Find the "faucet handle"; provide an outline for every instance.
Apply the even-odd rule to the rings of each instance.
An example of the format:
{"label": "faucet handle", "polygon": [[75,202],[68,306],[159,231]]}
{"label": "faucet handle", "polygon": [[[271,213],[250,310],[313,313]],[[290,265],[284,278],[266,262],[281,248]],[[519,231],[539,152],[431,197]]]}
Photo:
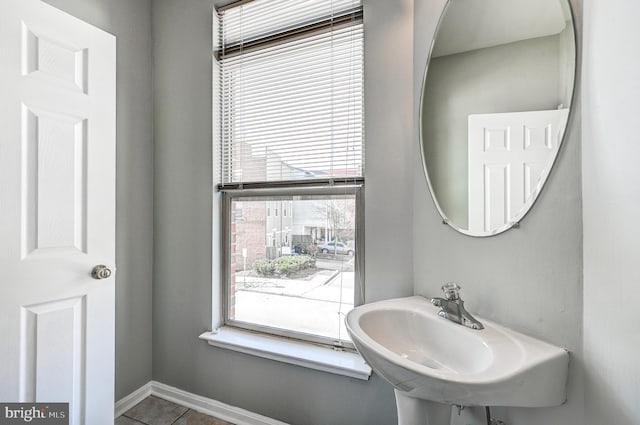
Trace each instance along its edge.
{"label": "faucet handle", "polygon": [[449,282],[442,286],[441,290],[442,289],[444,293],[445,299],[452,301],[456,301],[460,299],[459,292],[461,288],[457,283],[453,282]]}

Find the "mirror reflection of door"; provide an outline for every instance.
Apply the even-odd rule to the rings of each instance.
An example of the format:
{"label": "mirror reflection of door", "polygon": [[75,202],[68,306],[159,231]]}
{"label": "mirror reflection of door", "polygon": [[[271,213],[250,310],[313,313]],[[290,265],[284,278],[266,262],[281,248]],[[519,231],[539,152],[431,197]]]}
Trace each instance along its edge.
{"label": "mirror reflection of door", "polygon": [[568,108],[558,110],[469,115],[468,122],[469,177],[469,230],[473,232],[489,232],[511,223],[540,189],[541,184],[555,158],[568,117]]}

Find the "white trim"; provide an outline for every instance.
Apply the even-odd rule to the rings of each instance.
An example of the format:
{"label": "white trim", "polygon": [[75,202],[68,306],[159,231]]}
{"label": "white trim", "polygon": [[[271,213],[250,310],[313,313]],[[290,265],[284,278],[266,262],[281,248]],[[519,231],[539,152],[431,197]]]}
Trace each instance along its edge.
{"label": "white trim", "polygon": [[115,417],[117,418],[137,404],[152,394],[152,380],[135,391],[119,400],[115,404]]}
{"label": "white trim", "polygon": [[337,351],[327,347],[299,341],[252,332],[245,330],[228,326],[224,326],[213,332],[205,332],[198,337],[205,340],[211,345],[277,361],[331,373],[364,380],[368,380],[372,372],[371,368],[367,365],[362,357],[357,353],[345,351]]}
{"label": "white trim", "polygon": [[115,410],[117,418],[118,417],[150,395],[153,395],[199,412],[205,414],[239,425],[288,425],[286,423],[208,398],[194,394],[156,381],[151,381],[140,388],[117,402]]}

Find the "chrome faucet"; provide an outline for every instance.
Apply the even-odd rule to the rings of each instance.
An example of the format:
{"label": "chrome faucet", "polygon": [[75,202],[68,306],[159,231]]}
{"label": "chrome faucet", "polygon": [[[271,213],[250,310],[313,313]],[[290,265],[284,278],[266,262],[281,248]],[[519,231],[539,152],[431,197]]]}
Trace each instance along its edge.
{"label": "chrome faucet", "polygon": [[460,298],[459,293],[461,287],[454,282],[450,282],[442,286],[442,290],[444,291],[444,298],[432,298],[431,302],[433,305],[441,308],[438,314],[439,316],[468,327],[470,328],[480,330],[485,327],[464,308],[464,301]]}

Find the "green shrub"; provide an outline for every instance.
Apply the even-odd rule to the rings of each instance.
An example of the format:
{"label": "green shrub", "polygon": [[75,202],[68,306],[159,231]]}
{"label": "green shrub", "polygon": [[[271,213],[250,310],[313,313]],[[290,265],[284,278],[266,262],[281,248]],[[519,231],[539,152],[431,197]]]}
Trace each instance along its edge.
{"label": "green shrub", "polygon": [[298,255],[296,256],[282,256],[271,261],[267,260],[256,260],[253,264],[253,270],[257,273],[264,276],[275,275],[286,276],[304,269],[315,268],[315,258],[309,255]]}
{"label": "green shrub", "polygon": [[252,266],[253,270],[260,275],[271,275],[275,272],[272,262],[266,259],[257,259],[259,260],[255,260]]}

